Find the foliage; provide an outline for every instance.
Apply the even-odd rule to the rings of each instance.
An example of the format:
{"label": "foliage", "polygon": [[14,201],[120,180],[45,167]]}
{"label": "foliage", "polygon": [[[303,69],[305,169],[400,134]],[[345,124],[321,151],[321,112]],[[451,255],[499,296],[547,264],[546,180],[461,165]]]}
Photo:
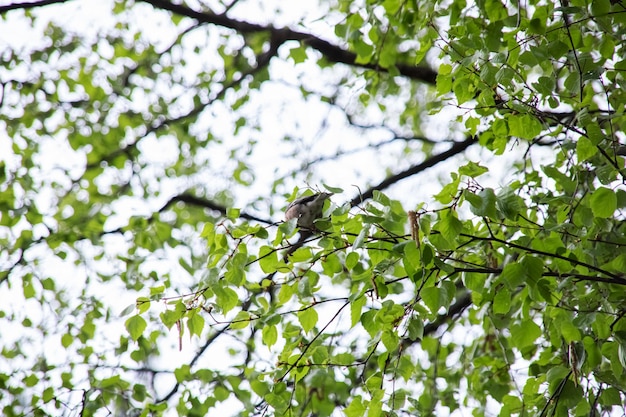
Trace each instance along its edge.
{"label": "foliage", "polygon": [[[229,414],[247,416],[555,415],[624,415],[626,399],[626,241],[624,235],[626,128],[626,3],[606,0],[500,2],[492,0],[326,2],[289,24],[280,1],[272,11],[254,3],[140,1],[111,3],[103,27],[69,30],[62,16],[88,16],[86,2],[53,0],[0,6],[3,27],[17,21],[45,29],[43,38],[22,43],[16,38],[3,46],[1,63],[0,244],[1,325],[0,406],[5,416],[111,415],[152,416]],[[279,221],[286,203],[305,193],[306,183],[336,193],[313,233]],[[444,167],[446,182],[439,186],[432,167]],[[358,194],[344,204],[350,184],[359,186]]]}

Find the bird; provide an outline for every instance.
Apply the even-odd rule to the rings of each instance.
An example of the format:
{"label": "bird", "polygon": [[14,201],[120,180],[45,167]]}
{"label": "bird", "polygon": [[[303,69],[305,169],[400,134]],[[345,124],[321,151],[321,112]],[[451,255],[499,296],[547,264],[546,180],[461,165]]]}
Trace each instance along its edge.
{"label": "bird", "polygon": [[297,226],[303,228],[314,229],[314,221],[322,216],[324,202],[333,194],[322,192],[299,198],[288,205],[285,211],[285,216],[286,222],[297,217]]}

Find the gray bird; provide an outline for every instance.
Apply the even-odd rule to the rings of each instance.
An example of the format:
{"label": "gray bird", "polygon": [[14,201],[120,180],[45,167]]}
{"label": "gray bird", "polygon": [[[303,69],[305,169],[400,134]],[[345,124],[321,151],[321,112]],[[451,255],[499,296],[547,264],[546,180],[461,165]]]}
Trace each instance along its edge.
{"label": "gray bird", "polygon": [[297,218],[297,225],[302,228],[314,229],[314,225],[313,222],[322,216],[324,201],[329,198],[332,194],[323,192],[309,196],[298,198],[289,204],[285,212],[285,219],[288,221],[294,218]]}

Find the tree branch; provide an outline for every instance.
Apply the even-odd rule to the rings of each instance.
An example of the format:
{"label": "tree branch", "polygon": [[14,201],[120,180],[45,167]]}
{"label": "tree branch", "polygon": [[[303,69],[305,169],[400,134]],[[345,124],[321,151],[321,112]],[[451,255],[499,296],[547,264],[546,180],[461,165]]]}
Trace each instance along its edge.
{"label": "tree branch", "polygon": [[[262,25],[234,19],[222,14],[217,14],[210,12],[200,12],[183,5],[172,3],[166,0],[141,0],[157,8],[191,18],[203,23],[212,24],[234,30],[242,34],[264,32],[270,32],[273,38],[281,40],[281,44],[290,40],[298,41],[318,51],[328,60],[332,62],[346,64],[351,66],[383,72],[389,71],[381,67],[376,63],[358,63],[356,54],[330,42],[311,34],[286,28],[277,28],[271,25]],[[395,65],[400,74],[411,79],[434,85],[436,81],[437,73],[430,68],[399,63]]]}
{"label": "tree branch", "polygon": [[[163,205],[158,211],[159,213],[166,210],[177,202],[183,202],[189,205],[205,208],[216,211],[223,215],[226,215],[227,209],[226,207],[209,200],[198,197],[186,192],[174,196]],[[267,224],[274,224],[271,220],[260,218],[242,211],[239,216],[241,218]]]}
{"label": "tree branch", "polygon": [[[198,350],[189,364],[189,367],[193,367],[199,359],[210,346],[223,334],[229,329],[230,325],[227,325],[208,337],[206,341],[200,349]],[[156,403],[167,402],[171,397],[177,393],[180,387],[181,382],[177,382],[172,388],[166,395],[161,398],[156,400]]]}
{"label": "tree branch", "polygon": [[[451,305],[445,313],[440,315],[434,320],[424,325],[423,337],[434,334],[440,327],[455,317],[463,313],[468,307],[472,305],[471,294],[468,290],[460,295],[458,295],[455,303]],[[401,342],[402,350],[412,345],[421,341],[421,339],[415,340],[414,341],[408,338],[403,338]]]}
{"label": "tree branch", "polygon": [[[601,268],[583,261],[568,257],[557,253],[553,253],[521,245],[511,241],[507,241],[493,236],[488,237],[476,236],[464,233],[460,233],[460,235],[469,238],[482,241],[495,242],[505,246],[525,252],[537,254],[549,258],[556,258],[568,262],[573,265],[581,266],[607,276],[611,278],[607,279],[600,277],[593,279],[586,275],[577,274],[573,277],[580,278],[582,275],[586,279],[596,281],[622,285],[626,285],[626,278],[620,275]],[[572,274],[565,273],[563,274],[557,274],[554,276],[572,276]]]}
{"label": "tree branch", "polygon": [[407,178],[448,159],[449,158],[462,152],[477,141],[477,137],[467,137],[464,141],[456,143],[446,151],[433,156],[425,161],[406,170],[387,178],[378,184],[370,188],[363,193],[358,195],[351,200],[349,204],[353,207],[356,206],[365,200],[372,198],[374,191],[380,191],[402,180]]}
{"label": "tree branch", "polygon": [[4,13],[11,10],[21,9],[24,10],[39,7],[46,6],[51,4],[62,3],[68,2],[70,0],[42,0],[38,1],[30,2],[14,3],[2,6],[0,6],[0,14]]}

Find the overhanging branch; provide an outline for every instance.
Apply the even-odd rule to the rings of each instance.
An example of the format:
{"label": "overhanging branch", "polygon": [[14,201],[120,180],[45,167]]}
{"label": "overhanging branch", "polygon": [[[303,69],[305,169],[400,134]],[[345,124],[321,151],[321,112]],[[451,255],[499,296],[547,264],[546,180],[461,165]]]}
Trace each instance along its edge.
{"label": "overhanging branch", "polygon": [[[162,212],[166,210],[176,203],[181,202],[194,206],[209,209],[218,212],[223,215],[226,215],[227,207],[221,205],[210,200],[198,197],[186,192],[171,197],[158,212]],[[241,218],[267,224],[273,224],[272,221],[255,216],[242,211],[239,216]]]}
{"label": "overhanging branch", "polygon": [[[174,4],[166,0],[141,0],[150,4],[157,9],[166,10],[176,14],[188,17],[203,23],[215,25],[231,29],[243,34],[262,32],[270,32],[272,39],[280,39],[282,43],[291,40],[298,41],[320,52],[327,60],[337,63],[341,63],[355,67],[374,70],[387,73],[387,69],[381,67],[376,63],[358,63],[356,54],[328,41],[309,33],[293,30],[289,28],[277,28],[271,25],[261,25],[231,18],[223,14],[217,14],[210,12],[201,12],[180,4]],[[426,67],[397,63],[396,68],[401,75],[411,79],[433,85],[435,84],[437,73],[430,68]]]}
{"label": "overhanging branch", "polygon": [[462,152],[477,141],[477,138],[472,136],[467,138],[463,141],[454,143],[448,150],[439,154],[433,156],[421,163],[413,166],[404,171],[398,173],[387,178],[381,182],[355,197],[350,201],[350,205],[354,207],[363,201],[372,198],[374,191],[380,191],[402,180],[421,172]]}
{"label": "overhanging branch", "polygon": [[53,4],[62,3],[68,2],[70,0],[39,0],[41,1],[28,2],[12,3],[4,6],[0,6],[0,14],[4,13],[11,10],[19,10],[19,9],[23,10],[45,6]]}

